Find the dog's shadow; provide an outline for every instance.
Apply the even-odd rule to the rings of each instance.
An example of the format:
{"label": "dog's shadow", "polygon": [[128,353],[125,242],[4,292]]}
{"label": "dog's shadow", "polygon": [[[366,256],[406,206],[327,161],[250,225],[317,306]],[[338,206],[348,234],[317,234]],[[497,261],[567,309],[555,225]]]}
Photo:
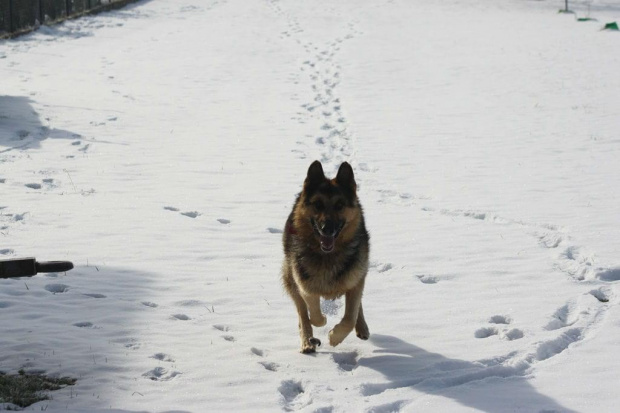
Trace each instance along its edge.
{"label": "dog's shadow", "polygon": [[[370,340],[377,348],[374,356],[362,357],[358,365],[378,371],[389,381],[382,383],[368,383],[362,385],[361,391],[364,396],[376,395],[388,390],[409,387],[434,395],[451,398],[462,405],[486,412],[509,411],[521,409],[525,411],[541,411],[576,412],[535,390],[525,377],[531,367],[526,363],[508,363],[514,354],[488,360],[470,361],[451,359],[440,354],[430,352],[393,336],[372,334]],[[462,386],[472,383],[470,387]],[[472,387],[475,381],[477,386]]]}

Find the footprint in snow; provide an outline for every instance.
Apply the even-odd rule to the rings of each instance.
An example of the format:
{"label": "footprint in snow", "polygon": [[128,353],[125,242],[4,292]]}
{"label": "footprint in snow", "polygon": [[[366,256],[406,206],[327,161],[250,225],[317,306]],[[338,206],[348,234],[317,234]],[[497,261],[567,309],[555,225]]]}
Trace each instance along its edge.
{"label": "footprint in snow", "polygon": [[[496,335],[502,340],[511,341],[523,338],[524,336],[523,331],[517,328],[509,329],[504,329],[500,331],[495,327],[486,327],[478,329],[475,333],[475,338],[487,338]],[[502,325],[506,325],[511,324],[512,320],[509,316],[501,315],[494,315],[487,321],[491,324]]]}
{"label": "footprint in snow", "polygon": [[439,279],[437,277],[426,275],[417,275],[417,277],[422,283],[427,284],[434,284],[438,283]]}
{"label": "footprint in snow", "polygon": [[21,214],[8,214],[7,216],[11,216],[12,215],[12,220],[16,222],[24,221],[25,219],[26,214],[28,214],[28,212],[25,212]]}
{"label": "footprint in snow", "polygon": [[595,277],[596,278],[602,281],[611,282],[620,280],[620,267],[615,267],[617,268],[600,269],[596,272]]}
{"label": "footprint in snow", "polygon": [[476,330],[475,334],[474,334],[476,338],[486,338],[490,337],[494,335],[498,335],[498,331],[496,328],[492,327],[484,327],[477,330]]}
{"label": "footprint in snow", "polygon": [[216,220],[222,224],[230,224],[231,222],[230,220],[221,218]]}
{"label": "footprint in snow", "polygon": [[98,299],[103,298],[107,298],[107,296],[103,294],[91,293],[87,293],[89,294],[82,294],[84,295],[93,298]]}
{"label": "footprint in snow", "polygon": [[408,403],[404,400],[400,400],[395,402],[391,402],[372,407],[366,411],[368,412],[377,413],[400,412],[403,407]]}
{"label": "footprint in snow", "polygon": [[283,399],[286,408],[291,408],[295,405],[296,399],[305,392],[302,386],[301,382],[293,380],[286,380],[282,381],[280,386],[278,389]]}
{"label": "footprint in snow", "polygon": [[599,302],[603,303],[607,303],[610,301],[611,297],[611,293],[609,289],[602,287],[604,288],[601,288],[590,291],[590,294],[596,298]]}
{"label": "footprint in snow", "polygon": [[516,328],[505,331],[503,331],[499,334],[499,338],[503,340],[510,341],[520,339],[524,337],[524,334],[522,330]]}
{"label": "footprint in snow", "polygon": [[266,370],[274,372],[278,371],[279,367],[280,367],[279,364],[273,362],[263,361],[258,363],[263,366]]}
{"label": "footprint in snow", "polygon": [[38,190],[42,188],[42,185],[38,183],[27,183],[29,184],[25,184],[25,186],[31,189],[33,189]]}
{"label": "footprint in snow", "polygon": [[260,357],[264,357],[265,353],[265,351],[254,347],[253,346],[250,350],[252,353],[253,354]]}
{"label": "footprint in snow", "polygon": [[94,326],[93,323],[89,322],[80,322],[72,324],[76,327],[83,328],[98,328]]}
{"label": "footprint in snow", "polygon": [[278,228],[270,227],[266,229],[268,230],[267,231],[273,234],[279,234],[283,233],[283,230]]}
{"label": "footprint in snow", "polygon": [[389,263],[371,262],[369,266],[371,268],[376,268],[379,273],[387,272],[393,268],[393,264]]}
{"label": "footprint in snow", "polygon": [[489,319],[489,323],[494,324],[510,324],[512,321],[510,317],[509,316],[501,315],[494,315]]}
{"label": "footprint in snow", "polygon": [[357,360],[358,360],[358,352],[349,352],[347,353],[336,353],[332,354],[332,359],[338,366],[341,370],[349,372],[357,368],[358,364]]}
{"label": "footprint in snow", "polygon": [[172,315],[173,318],[179,320],[186,321],[191,319],[190,317],[184,314],[176,314]]}
{"label": "footprint in snow", "polygon": [[377,271],[380,273],[383,273],[388,271],[392,269],[393,267],[394,266],[390,263],[387,263],[379,267]]}
{"label": "footprint in snow", "polygon": [[160,361],[162,361],[172,363],[176,361],[169,355],[165,353],[157,353],[149,357]]}
{"label": "footprint in snow", "polygon": [[192,299],[187,299],[189,300],[183,300],[175,302],[175,306],[176,305],[184,307],[203,307],[207,305],[204,301]]}
{"label": "footprint in snow", "polygon": [[152,302],[146,301],[142,301],[141,304],[148,307],[154,308],[158,307],[158,304]]}
{"label": "footprint in snow", "polygon": [[162,367],[157,367],[143,374],[143,376],[151,380],[156,381],[168,381],[181,374],[180,372],[176,371],[169,371]]}
{"label": "footprint in snow", "polygon": [[68,286],[64,284],[49,284],[44,287],[44,289],[54,294],[57,294],[66,292],[69,290],[69,286]]}
{"label": "footprint in snow", "polygon": [[[213,325],[214,328],[222,332],[227,332],[231,329],[227,326],[225,325],[221,325],[217,324],[219,325]],[[223,335],[222,338],[227,341],[231,342],[235,342],[236,340],[234,336],[230,335]]]}
{"label": "footprint in snow", "polygon": [[[197,218],[198,216],[202,215],[200,212],[196,211],[187,211],[185,212],[180,212],[181,215],[192,218]],[[175,212],[179,212],[180,210],[181,209],[171,206],[164,206],[163,209],[169,211]]]}
{"label": "footprint in snow", "polygon": [[[280,367],[280,365],[276,363],[267,361],[259,361],[258,364],[259,364],[267,370],[273,372],[277,371]],[[261,358],[265,356],[265,352],[264,350],[253,347],[250,350],[252,354]]]}
{"label": "footprint in snow", "polygon": [[563,236],[559,234],[555,233],[546,233],[538,235],[539,243],[542,247],[551,249],[556,248],[564,241]]}

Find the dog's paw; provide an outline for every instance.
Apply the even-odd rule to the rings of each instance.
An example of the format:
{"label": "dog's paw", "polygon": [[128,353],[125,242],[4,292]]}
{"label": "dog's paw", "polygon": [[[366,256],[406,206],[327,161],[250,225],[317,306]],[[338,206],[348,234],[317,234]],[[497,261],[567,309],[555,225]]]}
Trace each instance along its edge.
{"label": "dog's paw", "polygon": [[317,338],[312,337],[308,340],[310,344],[317,346],[321,346],[322,342]]}
{"label": "dog's paw", "polygon": [[317,346],[321,346],[321,341],[316,338],[312,337],[308,339],[307,339],[305,343],[303,343],[301,349],[301,353],[306,354],[316,353],[316,348]]}
{"label": "dog's paw", "polygon": [[350,333],[351,329],[341,325],[342,324],[338,324],[330,331],[328,336],[329,338],[330,345],[334,347],[341,343],[347,336]]}
{"label": "dog's paw", "polygon": [[369,334],[368,332],[364,333],[357,332],[356,334],[359,339],[364,340],[368,340],[369,338]]}
{"label": "dog's paw", "polygon": [[368,340],[370,335],[368,327],[364,322],[363,325],[356,325],[356,329],[355,327],[357,337],[362,340]]}
{"label": "dog's paw", "polygon": [[311,354],[316,352],[316,348],[313,346],[307,345],[303,345],[300,351],[303,354]]}
{"label": "dog's paw", "polygon": [[311,316],[310,320],[311,324],[316,327],[322,327],[327,324],[327,319],[324,314],[320,314],[320,318],[312,318]]}

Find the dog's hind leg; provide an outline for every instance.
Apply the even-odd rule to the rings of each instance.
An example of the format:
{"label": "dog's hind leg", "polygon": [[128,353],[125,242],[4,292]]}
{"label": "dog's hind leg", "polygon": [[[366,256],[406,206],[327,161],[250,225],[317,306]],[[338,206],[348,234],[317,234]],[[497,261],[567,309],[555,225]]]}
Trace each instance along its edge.
{"label": "dog's hind leg", "polygon": [[370,335],[368,327],[364,317],[362,303],[360,302],[359,312],[355,328],[356,333],[357,337],[363,340],[368,340]]}
{"label": "dog's hind leg", "polygon": [[329,333],[329,341],[331,346],[336,346],[342,342],[353,329],[356,325],[360,310],[362,294],[364,286],[364,279],[355,287],[346,293],[345,313],[342,319]]}

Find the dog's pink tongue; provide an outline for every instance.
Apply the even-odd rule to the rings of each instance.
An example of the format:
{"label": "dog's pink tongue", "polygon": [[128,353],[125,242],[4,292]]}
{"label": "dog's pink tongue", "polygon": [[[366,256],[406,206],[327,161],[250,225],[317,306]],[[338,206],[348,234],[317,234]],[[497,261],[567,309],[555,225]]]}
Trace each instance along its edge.
{"label": "dog's pink tongue", "polygon": [[331,236],[321,236],[320,239],[321,249],[325,252],[331,252],[334,248],[334,244],[335,238]]}

